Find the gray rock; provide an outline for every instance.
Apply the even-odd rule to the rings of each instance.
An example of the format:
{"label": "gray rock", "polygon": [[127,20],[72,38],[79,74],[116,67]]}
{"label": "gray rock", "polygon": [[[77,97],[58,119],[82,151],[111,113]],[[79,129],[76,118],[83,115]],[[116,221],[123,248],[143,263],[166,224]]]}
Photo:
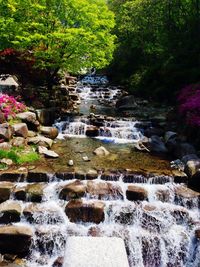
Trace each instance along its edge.
{"label": "gray rock", "polygon": [[39,135],[35,137],[33,137],[28,139],[28,143],[31,144],[36,144],[40,146],[44,146],[49,148],[51,147],[53,143],[52,139],[44,137],[44,136]]}
{"label": "gray rock", "polygon": [[27,142],[25,138],[21,137],[15,137],[17,138],[13,138],[12,141],[12,145],[16,147],[22,147],[28,144],[27,143]]}
{"label": "gray rock", "polygon": [[198,160],[199,159],[200,160],[196,154],[188,154],[190,155],[186,155],[182,157],[181,161],[185,164],[187,164],[188,161],[194,160]]}
{"label": "gray rock", "polygon": [[17,136],[23,137],[26,138],[28,137],[28,128],[26,124],[27,123],[18,123],[13,125],[14,130],[14,134]]}
{"label": "gray rock", "polygon": [[118,100],[116,104],[116,107],[119,109],[127,110],[128,109],[134,109],[138,107],[137,103],[136,102],[135,97],[132,95],[127,95],[129,96],[125,96]]}
{"label": "gray rock", "polygon": [[165,134],[164,139],[166,144],[170,139],[177,137],[177,133],[172,131],[167,131]]}
{"label": "gray rock", "polygon": [[153,135],[155,136],[151,136],[151,138],[149,140],[150,150],[151,152],[162,153],[167,153],[168,151],[164,143],[159,136]]}
{"label": "gray rock", "polygon": [[196,154],[196,150],[195,150],[194,146],[186,142],[182,143],[180,143],[176,144],[174,151],[174,156],[175,154],[176,158],[182,159],[181,158],[189,154]]}
{"label": "gray rock", "polygon": [[110,153],[105,147],[101,146],[99,147],[96,149],[95,149],[93,153],[98,156],[108,156]]}
{"label": "gray rock", "polygon": [[7,123],[2,123],[4,124],[0,124],[0,139],[2,139],[6,141],[8,141],[12,138],[13,132],[13,128]]}

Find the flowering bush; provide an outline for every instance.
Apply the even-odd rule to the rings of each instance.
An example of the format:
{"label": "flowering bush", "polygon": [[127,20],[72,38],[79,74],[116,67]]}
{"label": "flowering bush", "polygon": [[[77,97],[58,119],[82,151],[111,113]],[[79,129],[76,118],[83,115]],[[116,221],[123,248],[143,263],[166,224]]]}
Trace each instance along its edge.
{"label": "flowering bush", "polygon": [[186,122],[191,125],[196,126],[200,126],[200,84],[193,84],[187,86],[181,90],[179,95],[178,97],[179,105],[179,109],[180,113],[184,115],[186,118]]}
{"label": "flowering bush", "polygon": [[19,102],[12,96],[10,96],[6,94],[0,94],[0,109],[3,113],[6,119],[15,118],[17,113],[25,111],[28,108],[25,105]]}

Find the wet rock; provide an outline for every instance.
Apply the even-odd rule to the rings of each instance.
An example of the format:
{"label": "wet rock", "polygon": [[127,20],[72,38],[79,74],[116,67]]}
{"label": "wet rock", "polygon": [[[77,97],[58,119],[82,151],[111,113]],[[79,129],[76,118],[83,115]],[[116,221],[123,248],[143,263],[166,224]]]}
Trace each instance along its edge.
{"label": "wet rock", "polygon": [[1,203],[9,199],[10,197],[10,195],[14,187],[14,184],[10,182],[0,182],[0,203]]}
{"label": "wet rock", "polygon": [[88,126],[86,130],[86,136],[91,137],[95,137],[99,135],[99,131],[98,127],[94,126]]}
{"label": "wet rock", "polygon": [[58,136],[58,132],[59,133],[57,128],[53,127],[48,127],[42,126],[41,128],[40,126],[40,131],[42,134],[43,135],[48,138],[53,139],[54,139]]}
{"label": "wet rock", "polygon": [[140,201],[145,200],[147,200],[148,194],[148,192],[143,188],[138,186],[130,185],[129,185],[127,190],[126,191],[126,195],[127,199],[131,201],[135,201],[140,200]]}
{"label": "wet rock", "polygon": [[199,160],[200,160],[198,156],[195,154],[188,154],[190,155],[186,155],[182,157],[181,161],[185,164],[187,164],[188,161]]}
{"label": "wet rock", "polygon": [[179,197],[188,199],[200,197],[200,193],[199,193],[184,186],[180,186],[176,188],[175,191],[175,195]]}
{"label": "wet rock", "polygon": [[89,223],[87,222],[92,222],[98,224],[103,221],[104,221],[104,208],[105,204],[104,203],[99,201],[89,202],[88,203],[84,202],[81,200],[73,200],[69,201],[65,209],[65,212],[66,214],[69,218],[71,222],[75,222],[75,223],[80,222]]}
{"label": "wet rock", "polygon": [[40,146],[44,146],[50,148],[51,148],[51,147],[53,143],[52,139],[44,137],[45,136],[40,136],[40,135],[35,137],[29,138],[28,139],[28,143],[31,144],[35,144]]}
{"label": "wet rock", "polygon": [[199,192],[200,192],[200,181],[199,183],[200,179],[200,170],[199,170],[193,175],[188,180],[188,184],[189,188],[190,188]]}
{"label": "wet rock", "polygon": [[25,201],[26,199],[26,186],[18,186],[20,187],[15,187],[13,191],[14,198],[18,200]]}
{"label": "wet rock", "polygon": [[7,123],[2,123],[4,124],[0,124],[0,139],[2,139],[6,141],[8,141],[12,138],[13,134],[13,128]]}
{"label": "wet rock", "polygon": [[22,147],[27,145],[27,143],[25,139],[26,138],[20,137],[15,137],[17,138],[13,138],[12,141],[12,146],[18,147]]}
{"label": "wet rock", "polygon": [[64,180],[70,180],[75,179],[75,173],[73,172],[58,172],[54,175],[59,179]]}
{"label": "wet rock", "polygon": [[86,179],[86,175],[84,171],[78,170],[75,174],[75,178],[79,180],[85,180]]}
{"label": "wet rock", "polygon": [[184,171],[189,177],[193,176],[199,169],[200,171],[200,159],[195,159],[197,160],[191,160],[187,161]]}
{"label": "wet rock", "polygon": [[120,176],[120,174],[118,173],[109,172],[105,172],[101,175],[101,179],[107,181],[118,181]]}
{"label": "wet rock", "polygon": [[196,150],[195,150],[194,146],[186,142],[184,143],[178,143],[175,148],[174,150],[174,154],[177,158],[181,159],[182,158],[186,155],[192,154],[196,154]]}
{"label": "wet rock", "polygon": [[109,206],[109,210],[108,215],[115,219],[114,220],[114,221],[121,224],[130,225],[134,223],[135,218],[137,218],[137,213],[136,206],[134,205],[126,205],[119,207],[120,206],[116,204],[114,205],[112,204],[110,208]]}
{"label": "wet rock", "polygon": [[29,171],[27,177],[27,181],[31,183],[34,182],[48,182],[49,180],[49,175],[52,174],[51,172],[47,170],[47,171],[44,169],[46,168],[39,170],[35,170]]}
{"label": "wet rock", "polygon": [[67,185],[62,188],[59,194],[59,198],[62,199],[67,200],[79,198],[83,197],[86,191],[86,185],[84,184],[78,180],[76,180],[76,181]]}
{"label": "wet rock", "polygon": [[0,224],[7,224],[15,222],[19,222],[20,221],[21,211],[22,213],[22,208],[20,204],[14,201],[9,201],[9,200],[0,204]]}
{"label": "wet rock", "polygon": [[25,170],[6,170],[8,171],[4,171],[0,173],[0,181],[4,181],[17,182],[23,182],[25,180],[27,175],[27,171]]}
{"label": "wet rock", "polygon": [[185,172],[178,170],[172,170],[172,174],[174,178],[174,182],[177,183],[187,183],[188,179],[188,178]]}
{"label": "wet rock", "polygon": [[10,150],[12,146],[11,145],[11,144],[7,142],[2,142],[4,143],[0,143],[0,149],[3,150]]}
{"label": "wet rock", "polygon": [[0,229],[0,253],[3,254],[12,254],[16,255],[20,257],[24,257],[27,256],[30,251],[31,246],[33,238],[33,232],[31,228],[27,226],[24,226],[14,225],[12,226],[1,226]]}
{"label": "wet rock", "polygon": [[177,207],[179,206],[175,207],[171,210],[170,211],[171,215],[175,218],[177,224],[183,224],[188,223],[189,219],[189,213],[187,209],[183,207]]}
{"label": "wet rock", "polygon": [[17,136],[23,137],[26,138],[28,137],[28,128],[26,124],[27,123],[18,123],[13,125],[14,130],[14,134]]}
{"label": "wet rock", "polygon": [[130,109],[134,109],[138,107],[138,106],[136,102],[135,97],[131,95],[127,95],[129,96],[125,96],[118,100],[116,104],[116,108],[125,110]]}
{"label": "wet rock", "polygon": [[64,257],[58,257],[53,264],[53,266],[51,267],[62,267],[64,263]]}
{"label": "wet rock", "polygon": [[96,149],[95,149],[93,153],[98,156],[108,156],[110,153],[105,147],[101,146],[99,147]]}
{"label": "wet rock", "polygon": [[88,171],[86,175],[86,179],[88,180],[92,180],[97,178],[98,176],[98,174],[96,170],[92,170],[92,169]]}
{"label": "wet rock", "polygon": [[167,190],[163,189],[158,189],[155,193],[158,200],[164,202],[169,202],[170,198],[170,190],[166,189]]}
{"label": "wet rock", "polygon": [[162,153],[167,153],[168,151],[164,143],[159,136],[153,135],[149,140],[149,144],[150,150],[151,152]]}
{"label": "wet rock", "polygon": [[117,185],[112,184],[107,182],[100,182],[88,181],[87,184],[87,192],[90,196],[91,197],[96,197],[101,200],[116,199],[123,199],[123,193],[121,188]]}
{"label": "wet rock", "polygon": [[45,157],[52,158],[57,158],[60,156],[58,154],[51,150],[48,150],[46,147],[40,146],[39,145],[38,150],[39,154],[43,154]]}
{"label": "wet rock", "polygon": [[142,254],[143,262],[144,266],[161,266],[162,262],[161,253],[160,247],[161,247],[159,238],[155,236],[149,237],[143,236],[142,239]]}
{"label": "wet rock", "polygon": [[27,185],[26,191],[26,195],[28,200],[34,202],[41,202],[43,197],[43,193],[46,186],[44,183],[34,183],[36,184],[31,184]]}
{"label": "wet rock", "polygon": [[170,139],[173,139],[177,137],[177,133],[172,131],[167,131],[165,134],[164,139],[166,144]]}

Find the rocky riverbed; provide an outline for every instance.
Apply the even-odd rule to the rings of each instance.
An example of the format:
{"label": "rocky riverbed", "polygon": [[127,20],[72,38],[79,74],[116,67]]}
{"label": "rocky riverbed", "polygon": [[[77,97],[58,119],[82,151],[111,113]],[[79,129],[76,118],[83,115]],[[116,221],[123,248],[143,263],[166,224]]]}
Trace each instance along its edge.
{"label": "rocky riverbed", "polygon": [[[70,236],[111,237],[118,237],[124,241],[130,267],[198,267],[200,263],[200,216],[199,212],[200,202],[200,194],[194,182],[198,180],[199,160],[194,147],[183,138],[166,119],[166,109],[151,108],[148,114],[148,102],[130,97],[119,87],[93,87],[80,85],[66,86],[63,80],[62,88],[68,91],[72,101],[73,111],[67,111],[63,109],[63,115],[55,124],[53,128],[40,126],[35,135],[23,137],[28,143],[33,142],[37,149],[42,155],[39,161],[31,163],[25,163],[21,166],[13,165],[6,170],[0,172],[0,251],[2,258],[0,266],[49,267],[67,266],[66,242]],[[30,124],[26,124],[29,132]],[[48,155],[50,149],[52,155]],[[139,114],[143,111],[145,115]]]}

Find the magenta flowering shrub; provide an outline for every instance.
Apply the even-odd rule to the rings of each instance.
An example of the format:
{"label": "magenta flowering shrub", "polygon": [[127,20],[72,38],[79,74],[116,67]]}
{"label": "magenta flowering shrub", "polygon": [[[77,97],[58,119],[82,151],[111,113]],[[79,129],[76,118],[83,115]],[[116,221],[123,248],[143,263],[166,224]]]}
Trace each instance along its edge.
{"label": "magenta flowering shrub", "polygon": [[13,118],[15,118],[17,113],[19,113],[25,111],[27,108],[24,104],[19,102],[12,96],[10,96],[6,94],[0,94],[0,109],[3,113],[6,119]]}
{"label": "magenta flowering shrub", "polygon": [[194,84],[184,87],[180,92],[178,98],[179,106],[179,110],[182,115],[186,118],[186,122],[191,125],[196,126],[200,126],[200,84]]}

